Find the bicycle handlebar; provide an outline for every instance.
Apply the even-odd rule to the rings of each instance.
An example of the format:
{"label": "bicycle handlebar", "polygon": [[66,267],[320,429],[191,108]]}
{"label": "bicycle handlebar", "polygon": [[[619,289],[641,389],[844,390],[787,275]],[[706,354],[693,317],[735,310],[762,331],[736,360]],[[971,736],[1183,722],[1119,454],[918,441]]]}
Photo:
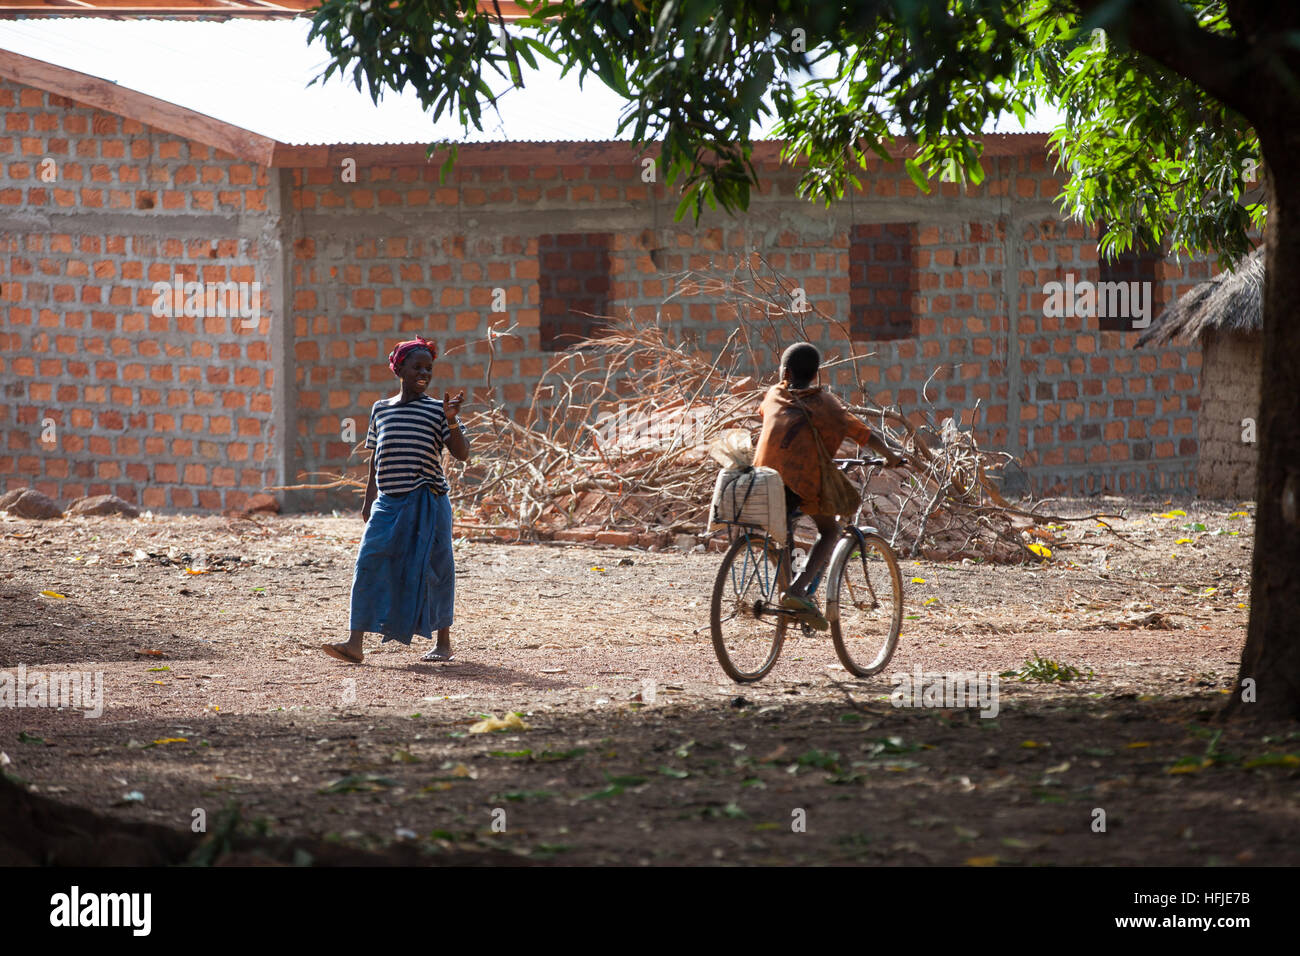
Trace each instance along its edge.
{"label": "bicycle handlebar", "polygon": [[[847,470],[852,467],[869,466],[886,466],[886,460],[882,458],[875,457],[871,458],[836,458],[832,461],[843,470]],[[900,456],[899,465],[906,464],[908,460],[904,457]]]}

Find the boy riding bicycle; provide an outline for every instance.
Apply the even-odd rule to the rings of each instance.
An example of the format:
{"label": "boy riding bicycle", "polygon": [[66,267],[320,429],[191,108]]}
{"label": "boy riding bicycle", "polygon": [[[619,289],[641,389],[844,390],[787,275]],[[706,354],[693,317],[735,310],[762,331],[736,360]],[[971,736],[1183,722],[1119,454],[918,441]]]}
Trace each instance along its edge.
{"label": "boy riding bicycle", "polygon": [[826,630],[830,625],[807,590],[826,564],[841,529],[836,515],[828,514],[820,498],[822,481],[817,437],[829,455],[834,455],[846,437],[880,454],[891,468],[902,460],[858,418],[849,413],[831,393],[816,385],[821,356],[813,344],[802,341],[787,348],[781,357],[781,382],[768,390],[759,408],[762,426],[753,464],[778,470],[785,485],[788,512],[798,508],[812,519],[819,534],[802,572],[780,600],[783,607],[802,612],[808,623],[817,630]]}

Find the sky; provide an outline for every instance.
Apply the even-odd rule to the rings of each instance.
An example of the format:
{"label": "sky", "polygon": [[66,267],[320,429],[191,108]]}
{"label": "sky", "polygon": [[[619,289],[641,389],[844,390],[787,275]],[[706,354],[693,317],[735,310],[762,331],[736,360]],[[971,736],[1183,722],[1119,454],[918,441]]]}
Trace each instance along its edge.
{"label": "sky", "polygon": [[[304,19],[269,21],[242,20],[212,21],[69,19],[0,20],[0,48],[108,80],[288,144],[353,143],[397,143],[523,141],[594,141],[619,139],[617,128],[624,102],[595,78],[580,89],[575,72],[561,81],[558,67],[539,59],[539,73],[525,73],[525,90],[512,90],[501,99],[500,114],[484,113],[484,131],[465,133],[454,116],[445,115],[435,124],[413,94],[386,93],[378,106],[363,92],[336,76],[327,85],[309,85],[329,63],[322,44],[306,44],[310,23]],[[1030,131],[1050,129],[1056,114],[1042,114],[1029,120]],[[991,132],[1021,132],[1014,118],[1006,117],[986,129]]]}

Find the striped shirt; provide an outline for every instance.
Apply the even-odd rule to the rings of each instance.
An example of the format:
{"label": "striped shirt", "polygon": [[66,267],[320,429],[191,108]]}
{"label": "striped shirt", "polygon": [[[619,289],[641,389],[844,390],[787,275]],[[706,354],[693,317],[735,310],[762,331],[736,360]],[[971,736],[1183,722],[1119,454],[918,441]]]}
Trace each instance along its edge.
{"label": "striped shirt", "polygon": [[422,395],[417,400],[398,405],[396,399],[380,400],[373,405],[365,443],[366,448],[375,449],[374,466],[378,491],[390,494],[401,494],[428,483],[437,494],[448,493],[448,484],[442,469],[442,452],[452,432],[444,414],[442,401]]}

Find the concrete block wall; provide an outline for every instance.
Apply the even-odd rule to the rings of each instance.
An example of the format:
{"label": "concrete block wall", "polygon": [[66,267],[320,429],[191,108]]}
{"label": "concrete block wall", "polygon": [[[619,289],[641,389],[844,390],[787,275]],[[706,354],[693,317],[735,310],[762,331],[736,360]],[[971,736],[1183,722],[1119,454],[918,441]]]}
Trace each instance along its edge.
{"label": "concrete block wall", "polygon": [[0,481],[5,487],[31,486],[65,502],[78,496],[111,493],[145,507],[164,510],[233,508],[279,475],[273,425],[274,366],[270,341],[271,317],[264,306],[258,328],[244,329],[241,317],[155,316],[154,283],[181,275],[184,281],[268,283],[265,229],[271,172],[112,114],[83,107],[56,95],[0,80],[4,129],[0,137],[0,338],[0,384],[5,398],[1,411]]}
{"label": "concrete block wall", "polygon": [[[939,184],[936,196],[919,198],[904,171],[875,164],[868,174],[869,201],[840,204],[827,213],[795,206],[784,213],[802,228],[761,236],[767,261],[810,292],[810,299],[825,314],[841,318],[851,313],[852,233],[867,216],[885,224],[918,223],[913,251],[918,287],[912,298],[913,334],[905,338],[856,341],[855,350],[876,355],[862,372],[873,399],[910,411],[925,403],[935,421],[951,416],[974,428],[982,444],[1024,457],[1024,485],[1039,494],[1154,491],[1193,486],[1200,355],[1198,348],[1136,349],[1137,332],[1099,332],[1098,318],[1054,318],[1044,315],[1042,286],[1071,272],[1077,281],[1100,279],[1094,232],[1080,224],[1061,222],[1052,202],[1057,186],[1038,155],[989,160],[990,176],[982,186],[967,188],[959,202],[956,184]],[[665,317],[708,344],[719,343],[728,330],[711,323],[710,306],[721,309],[724,302],[693,295],[665,309]],[[1210,275],[1207,260],[1164,261],[1157,297],[1165,303]],[[729,271],[732,259],[699,250],[667,260],[665,270],[692,265]],[[846,352],[843,329],[834,323],[811,324],[809,339]],[[856,400],[847,369],[836,381],[846,399]],[[777,176],[774,190],[789,195],[794,181]],[[739,230],[726,241],[739,246],[745,238]],[[662,287],[656,278],[648,291],[659,296]],[[1004,271],[1005,261],[1017,262],[1018,269]]]}
{"label": "concrete block wall", "polygon": [[[1018,421],[1022,463],[1036,487],[1049,494],[1089,494],[1104,490],[1122,494],[1195,490],[1196,426],[1201,400],[1199,381],[1201,354],[1198,346],[1172,345],[1159,349],[1135,347],[1139,331],[1100,331],[1097,317],[1044,315],[1042,287],[1073,274],[1076,281],[1100,281],[1097,249],[1078,225],[1042,220],[1021,225],[1019,345],[1021,383],[1013,421]],[[1211,275],[1205,258],[1177,262],[1167,257],[1158,269],[1157,306],[1165,305]]]}
{"label": "concrete block wall", "polygon": [[[525,355],[526,340],[511,335],[494,340],[497,357],[492,363],[492,385],[501,400],[521,407],[547,361],[537,345],[538,330],[536,242],[498,234],[476,239],[435,234],[412,227],[405,235],[366,234],[362,225],[343,222],[321,226],[320,238],[304,235],[294,242],[292,271],[294,286],[292,312],[295,415],[294,471],[358,470],[363,461],[351,451],[363,439],[372,403],[397,393],[397,383],[386,362],[394,343],[419,334],[437,344],[431,395],[465,387],[472,401],[486,402],[489,350],[483,334],[489,319],[503,326],[517,322],[531,341],[531,354]],[[493,288],[506,288],[507,314],[489,313]],[[320,506],[352,504],[347,493],[309,497]]]}
{"label": "concrete block wall", "polygon": [[[1043,494],[1187,487],[1194,483],[1200,355],[1195,348],[1135,349],[1136,332],[1099,332],[1096,319],[1046,318],[1041,287],[1067,273],[1098,279],[1094,233],[1061,221],[1054,200],[1060,182],[1032,143],[985,158],[987,178],[979,187],[943,182],[923,196],[899,165],[873,160],[862,189],[828,208],[798,198],[794,173],[769,169],[745,216],[708,212],[699,224],[671,221],[675,203],[661,184],[643,182],[641,161],[596,144],[573,144],[564,163],[520,163],[521,144],[492,147],[441,183],[436,165],[357,164],[356,182],[345,182],[338,168],[265,169],[117,117],[11,84],[0,88],[8,128],[0,141],[0,209],[6,345],[0,377],[6,396],[0,483],[36,485],[63,498],[106,490],[160,509],[238,507],[249,494],[312,471],[356,470],[370,405],[396,391],[385,357],[395,341],[419,333],[439,343],[433,390],[466,388],[478,402],[492,393],[522,418],[542,369],[563,358],[545,348],[541,336],[542,261],[552,236],[583,236],[609,252],[609,307],[661,322],[670,338],[711,357],[737,326],[728,296],[716,293],[679,294],[687,272],[765,277],[769,266],[804,291],[815,312],[804,320],[807,336],[829,353],[874,353],[862,372],[873,399],[911,410],[924,403],[936,421],[950,415],[976,430],[982,443],[1024,457],[1026,487]],[[852,270],[862,245],[904,227],[912,255],[911,329],[851,343]],[[261,326],[248,332],[234,319],[156,319],[150,312],[152,282],[164,273],[209,280],[258,280],[264,288]],[[72,157],[61,169],[98,185],[54,192],[33,169],[37,154]],[[1207,262],[1164,265],[1161,293],[1166,300],[1210,273]],[[787,342],[761,323],[749,323],[760,373],[771,368]],[[355,496],[339,492],[283,495],[288,508],[355,506]],[[39,424],[49,416],[73,444],[38,452]],[[846,401],[861,401],[847,368],[833,380]]]}

